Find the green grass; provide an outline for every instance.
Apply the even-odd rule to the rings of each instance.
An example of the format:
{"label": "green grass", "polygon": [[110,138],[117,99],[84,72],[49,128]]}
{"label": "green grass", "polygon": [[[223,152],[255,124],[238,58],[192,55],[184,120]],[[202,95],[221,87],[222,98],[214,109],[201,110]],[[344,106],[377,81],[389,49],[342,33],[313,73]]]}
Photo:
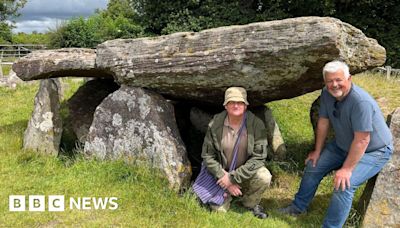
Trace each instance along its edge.
{"label": "green grass", "polygon": [[[308,214],[295,218],[278,214],[275,209],[288,204],[296,192],[300,181],[304,158],[313,145],[313,135],[309,117],[310,104],[320,95],[318,91],[288,100],[275,101],[268,104],[273,110],[288,148],[288,161],[270,162],[269,167],[274,175],[272,187],[265,193],[261,203],[270,214],[270,218],[263,221],[254,218],[251,214],[235,204],[227,214],[212,213],[200,206],[190,192],[180,195],[168,189],[166,180],[158,173],[145,167],[130,166],[121,161],[106,161],[86,160],[78,155],[74,158],[55,158],[28,151],[22,151],[22,137],[32,110],[34,97],[38,87],[36,83],[32,85],[20,85],[14,90],[0,87],[0,225],[7,227],[31,226],[35,227],[72,226],[95,227],[105,226],[128,227],[295,227],[320,227],[325,212],[328,205],[332,187],[332,177],[329,176],[323,180]],[[69,197],[118,197],[118,210],[70,210],[67,205],[65,212],[8,212],[8,195],[65,195],[67,204]],[[379,76],[364,75],[355,77],[354,80],[374,95],[386,98],[392,109],[399,103],[400,82],[393,80],[389,81]],[[68,87],[65,88],[65,99],[71,96],[81,83],[71,80],[67,80]],[[359,226],[359,216],[353,211],[348,226]],[[67,116],[65,102],[62,106],[63,114]],[[356,201],[362,192],[357,191]],[[375,89],[375,85],[380,85],[382,89]]]}
{"label": "green grass", "polygon": [[1,68],[2,68],[3,76],[8,76],[9,73],[11,69],[11,65],[2,65]]}

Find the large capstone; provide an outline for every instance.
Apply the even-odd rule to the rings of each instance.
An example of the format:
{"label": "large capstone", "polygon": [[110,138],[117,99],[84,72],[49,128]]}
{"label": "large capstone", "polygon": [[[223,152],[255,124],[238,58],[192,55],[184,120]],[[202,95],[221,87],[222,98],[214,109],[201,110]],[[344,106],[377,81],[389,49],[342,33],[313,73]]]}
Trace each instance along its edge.
{"label": "large capstone", "polygon": [[341,59],[348,63],[352,73],[358,72],[381,65],[385,62],[386,54],[385,49],[374,40],[367,37],[358,29],[337,19],[324,17],[301,17],[275,21],[263,22],[237,26],[230,26],[211,29],[195,33],[186,32],[151,38],[127,39],[120,39],[107,41],[97,47],[96,66],[112,73],[119,83],[148,88],[175,100],[187,100],[216,105],[222,104],[226,88],[234,85],[247,88],[250,105],[256,106],[261,105],[269,101],[298,96],[322,88],[323,84],[321,73],[324,64],[335,59]]}
{"label": "large capstone", "polygon": [[177,190],[187,186],[190,179],[191,173],[190,165],[185,148],[178,131],[175,119],[173,106],[169,103],[161,96],[152,92],[143,89],[126,86],[122,86],[121,88],[108,96],[103,101],[96,109],[84,149],[85,156],[94,157],[101,159],[123,159],[133,164],[140,164],[149,165],[160,170],[168,180],[172,188]]}
{"label": "large capstone", "polygon": [[282,20],[254,23],[246,25],[221,27],[197,32],[183,32],[164,36],[147,38],[110,40],[98,45],[97,50],[83,49],[64,49],[33,52],[13,65],[13,69],[22,80],[29,80],[65,76],[101,77],[112,76],[121,84],[150,89],[172,100],[182,100],[200,104],[218,106],[222,105],[225,89],[230,86],[242,86],[247,89],[250,105],[259,106],[269,101],[295,97],[322,88],[323,84],[321,70],[326,62],[336,59],[341,59],[349,65],[353,74],[385,64],[386,50],[373,39],[367,37],[358,29],[335,18],[323,17],[300,17]]}
{"label": "large capstone", "polygon": [[41,50],[35,51],[19,59],[14,63],[12,68],[16,73],[18,77],[25,81],[58,77],[74,76],[89,77],[94,77],[98,78],[107,77],[112,78],[112,76],[101,70],[98,70],[95,65],[96,54],[94,49],[78,48],[62,48],[64,49],[50,50]]}

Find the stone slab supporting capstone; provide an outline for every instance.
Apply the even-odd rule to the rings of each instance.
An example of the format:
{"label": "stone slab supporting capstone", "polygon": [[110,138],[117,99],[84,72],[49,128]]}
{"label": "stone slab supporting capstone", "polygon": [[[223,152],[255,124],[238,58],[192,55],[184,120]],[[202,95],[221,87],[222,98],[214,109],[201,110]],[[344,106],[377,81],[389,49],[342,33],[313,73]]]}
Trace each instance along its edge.
{"label": "stone slab supporting capstone", "polygon": [[191,169],[185,147],[180,137],[176,124],[173,106],[169,103],[161,96],[155,93],[139,88],[131,87],[123,85],[120,89],[107,96],[96,109],[84,148],[84,154],[88,157],[95,157],[101,159],[122,159],[130,163],[147,165],[160,170],[169,182],[171,188],[178,190],[188,186],[191,174]]}
{"label": "stone slab supporting capstone", "polygon": [[255,114],[264,122],[267,132],[268,146],[269,152],[268,157],[277,160],[281,161],[285,159],[287,150],[282,136],[278,125],[273,116],[272,110],[267,106],[263,106],[254,110]]}
{"label": "stone slab supporting capstone", "polygon": [[400,108],[398,108],[391,114],[390,121],[390,129],[394,138],[394,151],[391,159],[384,167],[375,180],[371,180],[376,184],[368,184],[365,191],[371,191],[371,187],[373,190],[370,199],[366,199],[367,203],[369,201],[363,221],[363,227],[367,228],[384,227],[400,227]]}
{"label": "stone slab supporting capstone", "polygon": [[103,99],[120,87],[111,79],[94,79],[96,80],[91,80],[82,85],[68,101],[69,117],[70,123],[72,126],[73,131],[79,141],[84,144],[91,125],[93,120],[93,115],[97,106],[101,103]]}
{"label": "stone slab supporting capstone", "polygon": [[62,122],[60,114],[59,87],[60,84],[59,79],[47,79],[41,81],[40,84],[39,89],[35,97],[34,104],[34,109],[30,120],[29,121],[28,126],[24,133],[23,148],[26,149],[42,152],[56,156],[58,155],[62,131]]}

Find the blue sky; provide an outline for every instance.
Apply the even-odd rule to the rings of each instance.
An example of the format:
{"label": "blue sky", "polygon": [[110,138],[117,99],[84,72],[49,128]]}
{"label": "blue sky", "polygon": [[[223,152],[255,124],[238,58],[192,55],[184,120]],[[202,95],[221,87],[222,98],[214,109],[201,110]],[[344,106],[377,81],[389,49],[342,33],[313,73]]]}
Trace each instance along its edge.
{"label": "blue sky", "polygon": [[95,9],[105,9],[109,0],[28,0],[24,8],[20,9],[21,16],[15,19],[17,28],[12,31],[16,33],[20,32],[31,33],[32,31],[45,32],[51,29],[55,29],[58,25],[64,21],[78,16],[82,16],[86,17],[94,13]]}

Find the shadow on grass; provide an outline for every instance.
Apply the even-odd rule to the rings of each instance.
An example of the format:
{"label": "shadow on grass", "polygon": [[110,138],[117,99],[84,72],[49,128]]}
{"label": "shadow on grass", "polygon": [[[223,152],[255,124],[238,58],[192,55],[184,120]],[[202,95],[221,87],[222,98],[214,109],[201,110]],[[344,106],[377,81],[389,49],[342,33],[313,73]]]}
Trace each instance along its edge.
{"label": "shadow on grass", "polygon": [[293,216],[281,214],[277,209],[283,208],[290,205],[294,198],[281,198],[279,199],[263,198],[260,204],[261,204],[270,215],[271,217],[279,219],[284,221],[297,227],[308,227],[312,226],[315,227],[319,227],[322,225],[323,219],[329,203],[331,194],[324,194],[320,195],[316,195],[312,201],[306,213],[298,216]]}
{"label": "shadow on grass", "polygon": [[[321,227],[324,217],[325,213],[327,209],[330,197],[330,194],[326,194],[324,195],[319,195],[315,196],[311,204],[307,213],[301,215],[296,217],[282,214],[278,212],[278,209],[287,206],[291,203],[293,199],[287,198],[275,199],[263,198],[259,204],[264,207],[265,212],[269,215],[268,219],[275,219],[283,221],[290,225],[294,227]],[[240,198],[234,198],[231,204],[229,211],[235,213],[240,214],[247,213],[251,213],[248,209],[243,207],[240,201]]]}
{"label": "shadow on grass", "polygon": [[22,147],[23,135],[28,121],[26,120],[21,120],[13,123],[0,126],[0,135],[1,139],[0,140],[1,144],[2,144],[0,148],[10,151],[17,151],[21,149]]}
{"label": "shadow on grass", "polygon": [[29,120],[21,120],[19,121],[14,122],[11,124],[1,125],[0,128],[0,134],[12,132],[18,133],[22,133],[21,134],[17,134],[16,137],[22,137],[26,127],[27,127],[28,121]]}
{"label": "shadow on grass", "polygon": [[299,171],[303,171],[303,170],[305,166],[304,162],[309,152],[313,150],[314,144],[315,143],[309,142],[292,142],[288,141],[290,142],[286,142],[287,151],[286,155],[286,159],[282,160],[267,161],[267,168],[269,162],[273,163],[275,162],[280,163],[281,168],[286,171],[294,173]]}

